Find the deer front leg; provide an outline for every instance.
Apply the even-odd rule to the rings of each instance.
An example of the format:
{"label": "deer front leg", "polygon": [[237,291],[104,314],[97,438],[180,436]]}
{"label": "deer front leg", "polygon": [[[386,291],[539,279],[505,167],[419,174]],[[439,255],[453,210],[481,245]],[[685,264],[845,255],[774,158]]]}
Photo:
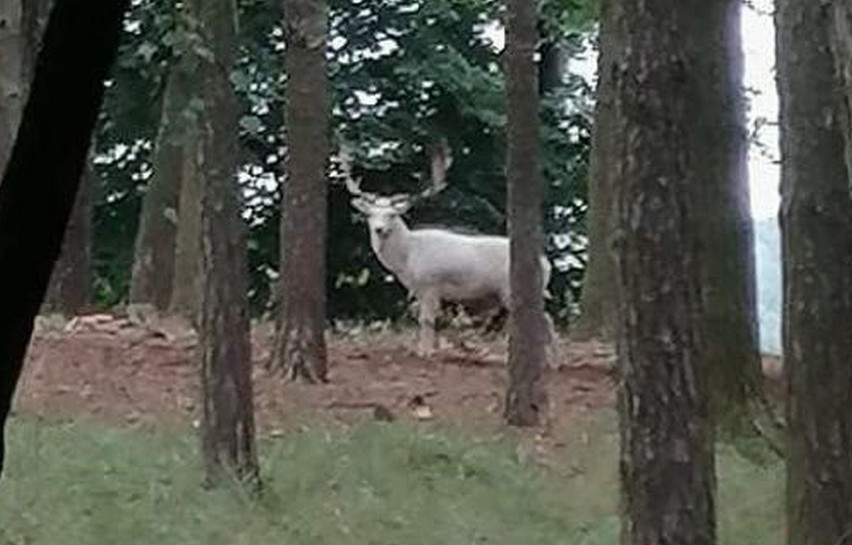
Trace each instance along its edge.
{"label": "deer front leg", "polygon": [[440,300],[433,292],[428,292],[421,295],[419,299],[419,334],[418,355],[422,357],[427,357],[432,355],[437,348],[436,320],[440,307]]}

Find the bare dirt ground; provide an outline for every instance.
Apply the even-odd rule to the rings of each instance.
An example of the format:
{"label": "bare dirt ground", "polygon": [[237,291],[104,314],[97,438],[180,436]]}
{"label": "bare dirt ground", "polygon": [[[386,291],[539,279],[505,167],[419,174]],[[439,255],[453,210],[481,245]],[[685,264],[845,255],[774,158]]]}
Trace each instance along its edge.
{"label": "bare dirt ground", "polygon": [[[270,326],[260,325],[253,328],[253,369],[257,425],[260,433],[277,435],[309,419],[326,419],[345,424],[376,417],[377,405],[389,410],[395,418],[444,422],[485,432],[499,432],[506,381],[506,338],[474,342],[458,337],[431,359],[418,358],[413,352],[414,332],[358,331],[329,334],[330,383],[312,386],[288,381],[278,370],[267,370],[271,341]],[[126,316],[94,315],[66,322],[55,318],[39,318],[16,401],[16,410],[50,419],[86,419],[136,428],[185,428],[196,424],[199,417],[198,373],[193,361],[195,334],[175,319],[134,319]],[[527,433],[525,438],[559,447],[575,417],[614,403],[614,381],[610,371],[615,357],[610,346],[594,342],[577,343],[561,339],[547,372],[550,403],[550,420],[543,428]]]}

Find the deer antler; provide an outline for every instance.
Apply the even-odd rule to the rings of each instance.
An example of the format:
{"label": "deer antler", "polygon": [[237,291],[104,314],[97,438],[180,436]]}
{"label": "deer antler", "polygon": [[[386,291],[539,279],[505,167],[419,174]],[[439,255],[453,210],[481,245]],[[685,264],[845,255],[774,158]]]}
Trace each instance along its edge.
{"label": "deer antler", "polygon": [[438,143],[432,146],[431,151],[431,161],[430,165],[431,171],[431,185],[423,191],[413,197],[414,201],[431,197],[441,192],[447,187],[446,174],[453,161],[451,148],[449,146],[446,138],[442,138]]}
{"label": "deer antler", "polygon": [[374,195],[364,192],[360,187],[360,180],[355,180],[352,176],[352,146],[345,142],[340,144],[339,153],[339,160],[342,173],[344,177],[346,188],[352,195],[370,199]]}

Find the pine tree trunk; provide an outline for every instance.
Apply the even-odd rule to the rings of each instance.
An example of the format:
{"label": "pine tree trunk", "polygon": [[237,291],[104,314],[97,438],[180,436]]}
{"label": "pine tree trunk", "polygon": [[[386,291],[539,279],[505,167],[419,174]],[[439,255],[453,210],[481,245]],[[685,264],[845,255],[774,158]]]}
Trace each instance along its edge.
{"label": "pine tree trunk", "polygon": [[701,336],[702,297],[698,223],[690,193],[708,165],[691,150],[703,143],[703,134],[695,126],[705,76],[700,65],[706,52],[701,34],[709,4],[699,0],[662,1],[639,3],[622,0],[617,22],[622,44],[613,55],[614,138],[613,153],[619,237],[615,241],[618,296],[618,357],[623,379],[618,398],[621,424],[621,468],[623,511],[623,543],[637,545],[712,545],[716,541],[714,497],[715,493],[713,430],[710,408],[709,370]]}
{"label": "pine tree trunk", "polygon": [[588,241],[588,259],[582,288],[581,305],[582,312],[575,328],[576,338],[593,337],[611,339],[615,332],[616,305],[615,270],[612,242],[616,224],[613,178],[617,164],[613,159],[614,133],[613,75],[615,70],[614,59],[622,39],[618,32],[620,2],[616,0],[600,0],[600,19],[598,72],[589,180]]}
{"label": "pine tree trunk", "polygon": [[199,121],[200,151],[197,171],[201,180],[202,286],[204,303],[201,311],[199,348],[204,411],[202,446],[208,483],[214,484],[228,478],[259,485],[252,392],[250,329],[248,310],[248,278],[246,228],[241,216],[241,199],[237,180],[238,158],[238,131],[236,98],[230,79],[236,49],[235,4],[229,1],[192,0],[194,13],[202,24],[204,41],[213,53],[213,61],[201,60],[201,97],[205,106]]}
{"label": "pine tree trunk", "polygon": [[29,0],[0,0],[0,172],[4,171],[10,155],[26,98],[25,64],[26,37],[23,26],[23,2]]}
{"label": "pine tree trunk", "polygon": [[288,77],[286,88],[286,119],[288,150],[286,165],[287,176],[283,190],[281,228],[281,260],[279,322],[275,356],[278,366],[292,377],[312,382],[325,382],[327,378],[327,358],[325,337],[327,200],[326,166],[328,153],[327,134],[327,80],[325,56],[328,20],[326,3],[322,0],[285,0],[286,69]]}
{"label": "pine tree trunk", "polygon": [[507,0],[506,48],[508,132],[507,167],[510,250],[510,277],[511,289],[509,355],[509,382],[504,416],[509,424],[521,426],[536,426],[547,414],[547,396],[544,381],[548,338],[541,287],[542,283],[541,256],[543,241],[541,210],[543,187],[538,167],[538,108],[539,102],[537,69],[534,57],[538,35],[536,27],[537,15],[536,4],[525,0]]}
{"label": "pine tree trunk", "polygon": [[[130,291],[130,302],[137,304],[150,304],[160,311],[168,310],[172,300],[172,292],[175,273],[175,259],[179,201],[185,158],[185,142],[195,134],[187,128],[191,123],[186,116],[190,95],[190,77],[180,62],[174,65],[169,73],[162,105],[160,125],[155,146],[153,175],[150,180],[143,204],[136,241]],[[200,201],[200,195],[196,194],[196,207]],[[200,236],[197,229],[195,235]]]}
{"label": "pine tree trunk", "polygon": [[781,185],[782,199],[781,222],[785,296],[783,323],[784,363],[789,382],[788,402],[789,450],[787,462],[787,496],[788,542],[792,545],[852,544],[852,416],[849,402],[852,397],[852,297],[852,201],[849,172],[843,157],[850,138],[844,139],[844,120],[849,118],[848,97],[843,97],[843,83],[836,75],[832,49],[839,54],[840,76],[844,74],[843,42],[849,37],[834,35],[833,47],[829,48],[831,3],[802,0],[779,0],[776,8],[778,89],[780,101]]}
{"label": "pine tree trunk", "polygon": [[748,406],[759,398],[762,375],[759,358],[753,225],[751,216],[747,166],[747,137],[745,103],[743,92],[743,56],[740,25],[741,0],[725,0],[706,4],[702,10],[702,22],[694,26],[692,39],[708,53],[695,60],[694,74],[704,82],[694,110],[704,113],[695,120],[692,130],[696,137],[692,151],[706,162],[706,167],[699,172],[693,187],[694,213],[699,225],[701,255],[703,306],[702,322],[705,353],[712,371],[713,413],[720,422],[735,430],[751,421]]}

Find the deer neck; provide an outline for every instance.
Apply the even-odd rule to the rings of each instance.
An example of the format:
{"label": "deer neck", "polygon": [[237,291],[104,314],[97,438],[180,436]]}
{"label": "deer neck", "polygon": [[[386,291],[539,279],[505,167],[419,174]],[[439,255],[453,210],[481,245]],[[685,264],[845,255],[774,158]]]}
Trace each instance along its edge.
{"label": "deer neck", "polygon": [[[391,233],[387,238],[383,239],[376,237],[371,237],[372,246],[376,254],[383,266],[398,276],[403,276],[406,269],[410,247],[410,230],[401,218],[397,218]],[[404,282],[404,278],[399,279]]]}

